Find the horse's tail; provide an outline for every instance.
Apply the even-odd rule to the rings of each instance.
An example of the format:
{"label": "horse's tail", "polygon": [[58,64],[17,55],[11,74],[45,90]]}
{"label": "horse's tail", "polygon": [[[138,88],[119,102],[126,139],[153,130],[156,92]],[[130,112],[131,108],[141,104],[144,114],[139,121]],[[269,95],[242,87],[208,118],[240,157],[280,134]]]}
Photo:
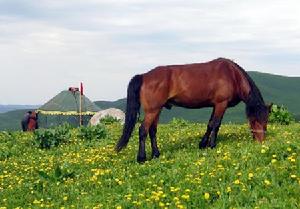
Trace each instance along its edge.
{"label": "horse's tail", "polygon": [[140,91],[143,81],[142,75],[137,75],[133,77],[129,83],[127,91],[127,102],[126,111],[125,122],[122,135],[117,144],[115,148],[117,152],[121,151],[127,145],[135,126],[140,109]]}

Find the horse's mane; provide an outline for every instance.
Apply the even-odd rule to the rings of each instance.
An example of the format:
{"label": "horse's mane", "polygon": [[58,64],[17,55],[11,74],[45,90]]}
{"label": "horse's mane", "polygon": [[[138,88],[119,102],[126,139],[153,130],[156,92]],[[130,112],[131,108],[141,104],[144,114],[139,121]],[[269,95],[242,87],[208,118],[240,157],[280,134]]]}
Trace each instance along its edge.
{"label": "horse's mane", "polygon": [[253,117],[260,121],[265,121],[268,116],[268,107],[266,106],[263,98],[260,91],[256,85],[253,80],[243,68],[236,63],[232,61],[236,67],[240,70],[247,80],[249,84],[251,89],[247,99],[245,102],[246,104],[246,114],[248,118]]}

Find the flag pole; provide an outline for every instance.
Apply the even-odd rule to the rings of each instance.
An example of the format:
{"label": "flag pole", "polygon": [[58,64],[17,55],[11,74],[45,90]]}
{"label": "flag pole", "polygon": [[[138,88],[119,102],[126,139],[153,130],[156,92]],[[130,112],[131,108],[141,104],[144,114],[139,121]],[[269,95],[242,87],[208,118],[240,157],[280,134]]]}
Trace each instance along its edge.
{"label": "flag pole", "polygon": [[79,121],[80,119],[79,123],[81,127],[82,125],[82,103],[83,89],[83,85],[81,81],[80,86],[80,110],[79,117],[80,115]]}

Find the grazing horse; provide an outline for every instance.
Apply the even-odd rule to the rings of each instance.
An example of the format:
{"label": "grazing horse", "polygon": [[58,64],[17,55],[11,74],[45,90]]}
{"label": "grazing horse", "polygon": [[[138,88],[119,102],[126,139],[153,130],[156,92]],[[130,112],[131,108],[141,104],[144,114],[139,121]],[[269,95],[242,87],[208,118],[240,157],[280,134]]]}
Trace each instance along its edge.
{"label": "grazing horse", "polygon": [[219,129],[225,110],[229,107],[233,107],[242,101],[246,104],[246,113],[251,129],[254,138],[261,142],[265,137],[270,107],[266,105],[259,90],[246,71],[233,61],[223,58],[219,58],[209,62],[181,65],[160,66],[144,74],[134,76],[129,83],[127,91],[127,102],[125,122],[122,135],[116,146],[116,151],[119,151],[126,146],[133,131],[141,105],[145,113],[144,119],[139,129],[139,148],[137,158],[138,163],[146,161],[145,145],[145,141],[148,134],[150,135],[152,151],[152,157],[159,157],[160,153],[157,146],[156,137],[157,127],[160,113],[163,107],[170,109],[173,105],[188,108],[214,107],[208,123],[206,132],[199,144],[200,148],[210,147],[213,148],[216,146],[216,140]]}
{"label": "grazing horse", "polygon": [[28,111],[24,116],[21,122],[23,132],[24,131],[35,131],[33,130],[38,129],[38,115],[35,111],[31,112],[33,111]]}

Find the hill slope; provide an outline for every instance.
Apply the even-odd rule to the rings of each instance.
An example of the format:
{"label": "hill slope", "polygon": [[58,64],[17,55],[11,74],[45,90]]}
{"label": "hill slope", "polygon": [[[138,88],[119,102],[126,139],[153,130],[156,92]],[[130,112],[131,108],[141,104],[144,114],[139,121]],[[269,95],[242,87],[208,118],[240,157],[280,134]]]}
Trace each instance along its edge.
{"label": "hill slope", "polygon": [[22,109],[20,110],[15,110],[3,113],[0,114],[0,130],[21,130],[21,120],[26,112],[31,109]]}

